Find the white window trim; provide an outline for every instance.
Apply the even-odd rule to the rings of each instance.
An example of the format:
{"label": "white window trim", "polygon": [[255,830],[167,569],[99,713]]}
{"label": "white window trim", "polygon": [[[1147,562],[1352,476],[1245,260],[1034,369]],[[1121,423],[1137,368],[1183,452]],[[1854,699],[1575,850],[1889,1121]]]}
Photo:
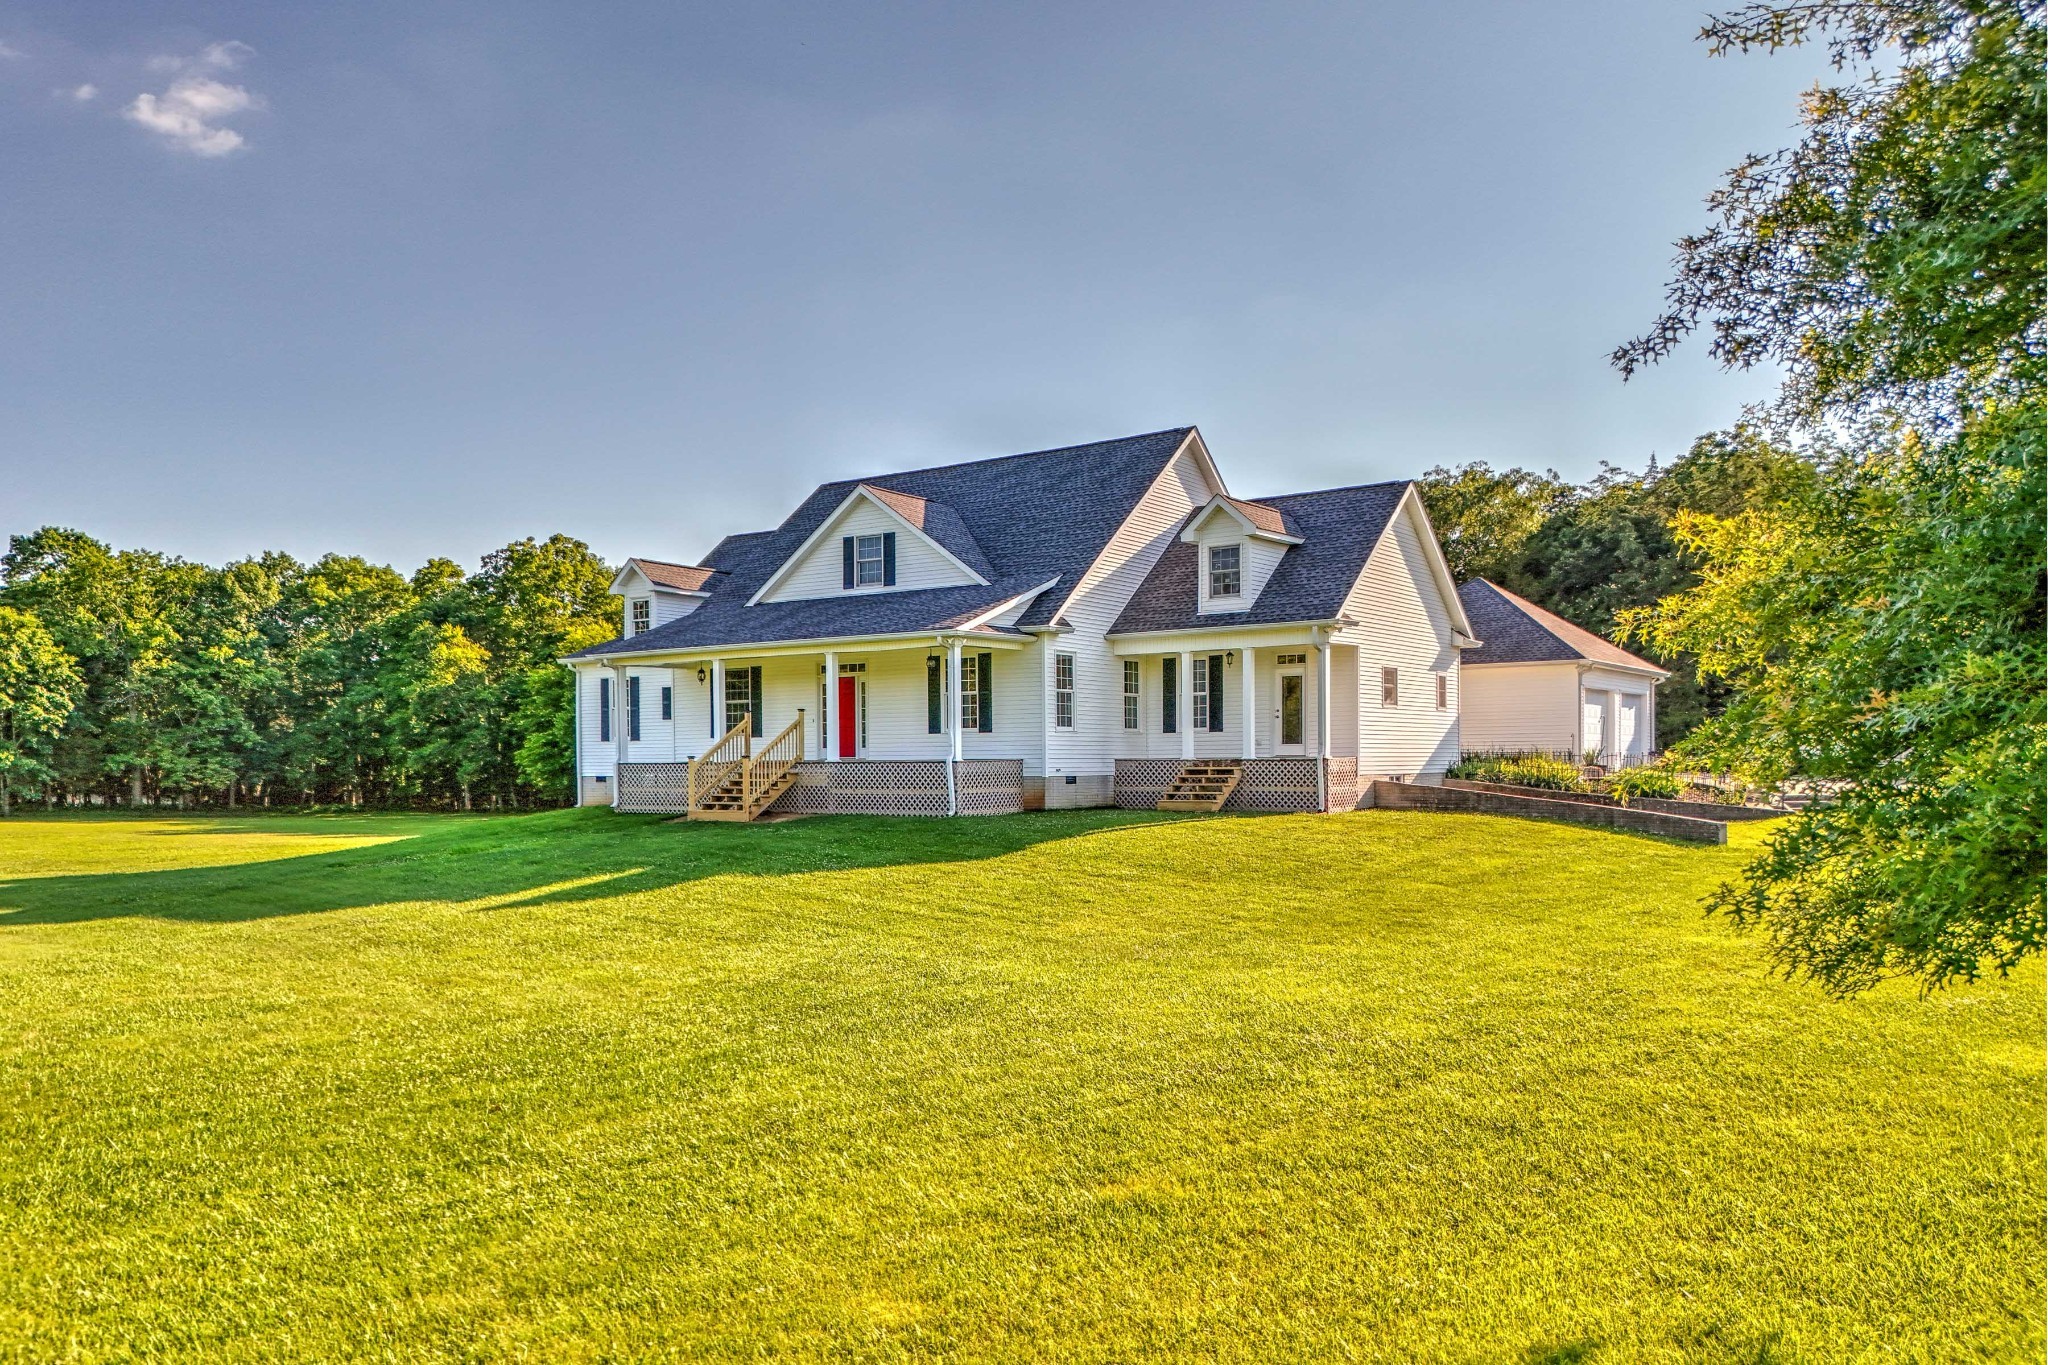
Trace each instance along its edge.
{"label": "white window trim", "polygon": [[[1244,558],[1241,544],[1213,545],[1207,547],[1209,565],[1207,581],[1209,600],[1234,599],[1242,597],[1243,567]],[[1232,553],[1236,561],[1229,569],[1219,569],[1216,565],[1216,555],[1226,550]],[[1218,590],[1218,577],[1225,573],[1229,574],[1232,584],[1228,591]]]}
{"label": "white window trim", "polygon": [[962,732],[979,731],[980,718],[979,657],[973,654],[964,652],[961,659],[961,678],[959,704],[959,724]]}
{"label": "white window trim", "polygon": [[[854,535],[854,589],[886,586],[886,552],[884,536],[880,533]],[[867,553],[872,548],[872,557]]]}
{"label": "white window trim", "polygon": [[1211,694],[1209,674],[1210,668],[1208,655],[1196,653],[1190,661],[1190,729],[1197,734],[1209,731]]}
{"label": "white window trim", "polygon": [[652,629],[652,603],[650,597],[635,597],[628,600],[628,612],[629,632],[631,636],[636,636]]}
{"label": "white window trim", "polygon": [[1123,662],[1123,728],[1128,731],[1135,731],[1141,728],[1142,722],[1142,668],[1140,660],[1126,658]]}
{"label": "white window trim", "polygon": [[[1075,729],[1075,656],[1071,653],[1055,653],[1053,666],[1054,728],[1068,730]],[[1065,685],[1061,685],[1061,674],[1064,667]]]}

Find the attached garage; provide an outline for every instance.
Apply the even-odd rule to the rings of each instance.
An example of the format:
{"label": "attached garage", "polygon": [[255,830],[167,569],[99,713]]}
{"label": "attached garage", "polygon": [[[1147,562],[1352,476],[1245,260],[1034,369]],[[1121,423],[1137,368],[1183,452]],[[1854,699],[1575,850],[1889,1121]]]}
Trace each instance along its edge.
{"label": "attached garage", "polygon": [[1597,754],[1596,761],[1614,768],[1639,763],[1655,752],[1656,687],[1669,672],[1483,579],[1462,585],[1459,596],[1480,644],[1461,654],[1460,736],[1465,753],[1537,751],[1575,759]]}

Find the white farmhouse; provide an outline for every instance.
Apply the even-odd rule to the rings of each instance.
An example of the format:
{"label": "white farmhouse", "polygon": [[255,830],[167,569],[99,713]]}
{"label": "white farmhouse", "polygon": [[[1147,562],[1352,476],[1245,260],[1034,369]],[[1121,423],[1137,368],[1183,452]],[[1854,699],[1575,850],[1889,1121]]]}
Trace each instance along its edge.
{"label": "white farmhouse", "polygon": [[1394,482],[1245,501],[1231,496],[1197,429],[1186,427],[1093,444],[824,484],[772,530],[726,538],[696,566],[632,559],[617,577],[624,635],[565,660],[577,673],[580,800],[635,811],[684,811],[701,818],[750,819],[769,810],[944,814],[1115,804],[1203,809],[1324,810],[1352,807],[1373,777],[1438,778],[1459,755],[1460,653],[1477,641],[1414,484]]}
{"label": "white farmhouse", "polygon": [[1656,688],[1669,672],[1483,578],[1464,584],[1459,592],[1469,621],[1483,643],[1463,653],[1462,743],[1467,752],[1539,752],[1616,767],[1635,766],[1655,750]]}

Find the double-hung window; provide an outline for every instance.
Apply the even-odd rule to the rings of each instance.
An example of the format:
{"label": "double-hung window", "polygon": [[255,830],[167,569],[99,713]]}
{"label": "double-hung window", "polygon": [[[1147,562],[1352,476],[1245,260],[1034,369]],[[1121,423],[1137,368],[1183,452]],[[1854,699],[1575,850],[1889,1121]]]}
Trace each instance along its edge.
{"label": "double-hung window", "polygon": [[884,536],[877,534],[855,536],[855,585],[860,587],[885,585],[885,561]]}
{"label": "double-hung window", "polygon": [[1209,597],[1214,598],[1238,597],[1241,592],[1240,547],[1236,545],[1218,545],[1209,548]]}
{"label": "double-hung window", "polygon": [[1210,729],[1210,661],[1207,656],[1195,656],[1191,662],[1191,723],[1194,730],[1203,731]]}
{"label": "double-hung window", "polygon": [[960,714],[959,721],[962,731],[979,730],[981,711],[980,707],[981,685],[978,655],[966,654],[961,659]]}
{"label": "double-hung window", "polygon": [[1123,706],[1123,729],[1136,731],[1140,726],[1140,682],[1141,668],[1138,660],[1127,659],[1122,662],[1123,682],[1122,702]]}
{"label": "double-hung window", "polygon": [[1440,672],[1435,677],[1436,706],[1437,710],[1448,710],[1448,675]]}
{"label": "double-hung window", "polygon": [[646,598],[637,598],[631,600],[631,634],[636,636],[649,630],[651,626],[651,607],[650,600]]}
{"label": "double-hung window", "polygon": [[1071,730],[1074,726],[1074,655],[1067,653],[1057,653],[1054,662],[1054,723],[1056,728]]}
{"label": "double-hung window", "polygon": [[725,730],[730,730],[755,711],[754,682],[759,669],[742,667],[736,668],[728,667],[724,672]]}
{"label": "double-hung window", "polygon": [[1398,669],[1391,667],[1383,667],[1381,671],[1382,703],[1384,707],[1398,707]]}

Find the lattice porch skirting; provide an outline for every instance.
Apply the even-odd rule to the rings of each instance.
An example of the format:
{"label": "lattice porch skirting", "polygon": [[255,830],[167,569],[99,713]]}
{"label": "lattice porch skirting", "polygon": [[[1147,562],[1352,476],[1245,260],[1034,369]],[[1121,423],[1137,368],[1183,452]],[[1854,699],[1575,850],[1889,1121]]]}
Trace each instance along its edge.
{"label": "lattice porch skirting", "polygon": [[[769,808],[772,813],[865,814],[944,816],[947,810],[945,762],[941,761],[844,760],[839,762],[809,761],[795,765],[796,783]],[[962,760],[955,769],[961,815],[1014,813],[1023,810],[1022,760]],[[619,766],[617,809],[627,812],[681,814],[687,809],[687,763],[628,763]]]}
{"label": "lattice porch skirting", "polygon": [[[1242,779],[1221,808],[1227,812],[1306,812],[1318,809],[1317,758],[1269,758],[1245,760]],[[1120,759],[1115,762],[1114,801],[1119,808],[1152,810],[1186,762],[1179,759]]]}

